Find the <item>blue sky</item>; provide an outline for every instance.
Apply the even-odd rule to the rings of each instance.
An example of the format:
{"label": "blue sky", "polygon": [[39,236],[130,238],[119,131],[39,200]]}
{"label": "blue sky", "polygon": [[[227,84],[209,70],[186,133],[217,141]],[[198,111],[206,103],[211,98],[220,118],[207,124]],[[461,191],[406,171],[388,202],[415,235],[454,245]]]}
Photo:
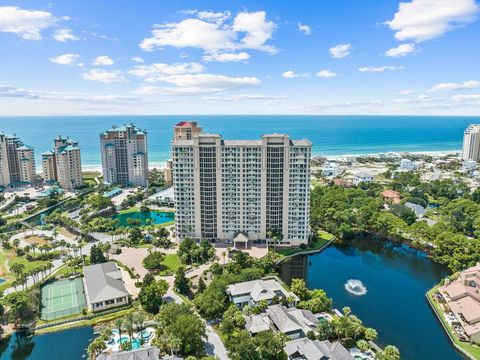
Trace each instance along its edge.
{"label": "blue sky", "polygon": [[37,1],[0,1],[0,115],[125,114],[440,114],[477,115],[480,105],[480,74],[478,63],[480,56],[480,5],[474,0],[406,0],[402,2],[390,0],[240,1],[91,1],[87,0],[51,2]]}

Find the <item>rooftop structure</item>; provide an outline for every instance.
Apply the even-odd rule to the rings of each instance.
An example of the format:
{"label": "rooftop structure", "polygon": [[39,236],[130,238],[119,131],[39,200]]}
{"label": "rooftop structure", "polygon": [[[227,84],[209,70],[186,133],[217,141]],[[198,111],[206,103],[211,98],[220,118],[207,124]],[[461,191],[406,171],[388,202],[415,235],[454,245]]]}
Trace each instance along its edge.
{"label": "rooftop structure", "polygon": [[174,140],[190,140],[195,136],[201,133],[202,133],[203,129],[199,127],[197,122],[184,121],[177,123],[174,127]]}
{"label": "rooftop structure", "polygon": [[[103,353],[97,356],[96,360],[159,360],[159,352],[158,348],[151,346],[143,347],[135,349],[128,351],[120,351],[109,353]],[[178,358],[172,358],[175,359],[180,359]]]}
{"label": "rooftop structure", "polygon": [[363,182],[367,183],[373,181],[373,175],[367,172],[360,172],[354,175],[354,184],[357,185]]}
{"label": "rooftop structure", "polygon": [[290,341],[285,344],[284,350],[288,357],[288,360],[354,360],[354,358],[344,346],[338,342],[323,341],[315,340],[311,340],[307,338],[298,339]]}
{"label": "rooftop structure", "polygon": [[84,275],[84,285],[87,301],[88,308],[92,311],[97,311],[104,310],[109,308],[128,304],[129,294],[122,280],[122,275],[121,271],[114,262],[102,263],[83,267]]}
{"label": "rooftop structure", "polygon": [[385,190],[381,193],[385,201],[385,202],[389,202],[395,204],[400,202],[401,200],[401,195],[397,191],[389,189]]}
{"label": "rooftop structure", "polygon": [[418,204],[415,204],[410,202],[406,202],[405,205],[408,208],[414,212],[417,218],[423,217],[425,215],[426,211],[424,207]]}
{"label": "rooftop structure", "polygon": [[416,169],[416,166],[414,162],[409,159],[404,159],[401,159],[399,169],[401,171],[412,171]]}
{"label": "rooftop structure", "polygon": [[284,297],[293,299],[295,303],[299,300],[296,295],[286,290],[279,282],[274,279],[262,279],[258,280],[255,280],[229,285],[227,289],[230,299],[237,307],[242,308],[247,304],[253,306],[260,301],[265,300],[270,305],[275,297],[280,298]]}

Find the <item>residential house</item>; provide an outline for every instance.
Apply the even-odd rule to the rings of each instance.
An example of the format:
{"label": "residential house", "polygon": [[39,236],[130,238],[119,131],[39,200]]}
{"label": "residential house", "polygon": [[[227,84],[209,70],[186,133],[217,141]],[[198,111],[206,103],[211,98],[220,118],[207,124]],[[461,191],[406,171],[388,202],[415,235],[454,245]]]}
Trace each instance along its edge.
{"label": "residential house", "polygon": [[331,342],[327,340],[323,341],[315,340],[311,340],[307,338],[298,339],[290,341],[285,344],[284,350],[288,357],[288,360],[353,360],[355,359],[345,347],[340,342]]}
{"label": "residential house", "polygon": [[448,311],[453,313],[456,319],[455,325],[461,326],[465,334],[457,332],[458,336],[466,335],[470,341],[475,343],[480,344],[480,262],[476,265],[461,272],[458,278],[452,281],[447,278],[443,286],[439,288],[439,292],[442,296],[445,302],[444,306]]}
{"label": "residential house", "polygon": [[409,202],[407,202],[406,201],[405,206],[414,212],[417,218],[420,218],[424,216],[426,212],[425,208],[422,206],[421,205]]}
{"label": "residential house", "polygon": [[357,185],[363,182],[366,183],[372,182],[373,180],[373,175],[367,172],[360,172],[354,175],[354,184]]}
{"label": "residential house", "polygon": [[274,331],[283,333],[292,339],[296,339],[304,337],[311,331],[315,332],[319,321],[317,317],[312,312],[308,310],[293,308],[288,308],[284,306],[276,304],[268,307],[264,313],[247,317],[246,322],[246,329],[253,335],[270,329]]}
{"label": "residential house", "polygon": [[399,169],[401,171],[414,171],[416,168],[416,166],[414,162],[409,159],[401,159]]}
{"label": "residential house", "polygon": [[[159,349],[152,346],[144,347],[135,349],[128,351],[120,351],[109,353],[103,353],[97,356],[96,360],[160,360],[159,353]],[[182,359],[177,357],[171,358],[169,359],[173,359]]]}
{"label": "residential house", "polygon": [[385,203],[395,204],[400,203],[401,199],[401,195],[396,191],[391,189],[388,189],[382,192],[382,193]]}
{"label": "residential house", "polygon": [[272,304],[272,300],[276,298],[280,299],[284,297],[294,300],[292,306],[299,301],[298,297],[294,294],[287,291],[277,280],[273,279],[265,279],[255,280],[229,285],[227,289],[227,292],[232,302],[241,309],[247,305],[255,306],[259,301],[264,300],[269,304]]}
{"label": "residential house", "polygon": [[127,305],[129,301],[129,294],[122,280],[122,275],[121,271],[117,266],[115,262],[107,262],[83,267],[84,277],[84,286],[88,309],[91,311],[100,311],[119,306]]}

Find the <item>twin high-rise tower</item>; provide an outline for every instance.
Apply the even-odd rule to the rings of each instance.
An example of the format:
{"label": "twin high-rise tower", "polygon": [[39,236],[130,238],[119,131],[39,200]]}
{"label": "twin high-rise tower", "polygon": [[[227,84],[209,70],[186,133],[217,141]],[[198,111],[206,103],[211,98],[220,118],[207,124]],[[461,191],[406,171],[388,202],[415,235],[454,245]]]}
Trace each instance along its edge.
{"label": "twin high-rise tower", "polygon": [[293,140],[284,134],[272,134],[264,135],[258,140],[225,140],[219,135],[201,133],[201,129],[192,135],[190,139],[177,136],[179,128],[187,126],[185,122],[176,124],[172,146],[172,166],[176,214],[176,230],[179,240],[187,237],[226,240],[238,240],[244,242],[251,240],[265,240],[273,233],[282,238],[282,244],[296,245],[307,243],[309,234],[309,212],[310,196],[309,192],[311,144],[308,140]]}

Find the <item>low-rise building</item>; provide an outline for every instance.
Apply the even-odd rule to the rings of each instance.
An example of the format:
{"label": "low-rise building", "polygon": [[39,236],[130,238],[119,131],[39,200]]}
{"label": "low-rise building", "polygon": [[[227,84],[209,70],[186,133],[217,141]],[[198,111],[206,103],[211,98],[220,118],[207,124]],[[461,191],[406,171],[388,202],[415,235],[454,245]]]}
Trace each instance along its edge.
{"label": "low-rise building", "polygon": [[366,183],[373,182],[373,175],[367,172],[360,172],[354,175],[354,184],[357,185],[363,182]]}
{"label": "low-rise building", "polygon": [[400,203],[401,199],[401,195],[397,191],[390,189],[388,189],[382,192],[382,193],[385,203],[390,203],[395,204]]}
{"label": "low-rise building", "polygon": [[420,218],[424,216],[426,212],[425,208],[422,206],[421,205],[409,202],[407,202],[406,201],[405,206],[414,212],[417,218]]}
{"label": "low-rise building", "polygon": [[259,301],[264,300],[269,304],[272,304],[272,300],[275,298],[281,299],[282,298],[290,299],[293,305],[299,301],[298,297],[294,294],[286,290],[279,282],[274,279],[261,279],[259,280],[255,280],[229,285],[227,289],[227,292],[232,302],[241,309],[246,305],[255,306]]}
{"label": "low-rise building", "polygon": [[297,339],[306,336],[309,331],[315,332],[319,321],[317,317],[312,312],[308,310],[293,308],[288,308],[284,306],[276,304],[268,307],[264,313],[247,317],[246,322],[246,329],[253,335],[254,335],[262,331],[271,330],[285,334],[291,339]]}
{"label": "low-rise building", "polygon": [[416,166],[414,162],[409,159],[401,159],[399,169],[401,171],[414,171],[416,168]]}
{"label": "low-rise building", "polygon": [[470,341],[475,343],[480,344],[480,262],[477,265],[467,269],[462,272],[457,279],[451,281],[447,278],[444,285],[439,288],[439,292],[442,296],[444,301],[443,307],[448,311],[451,311],[457,320],[451,325],[457,326],[461,326],[463,332],[456,330],[458,336],[466,335]]}
{"label": "low-rise building", "polygon": [[127,305],[129,301],[129,294],[123,282],[121,270],[117,266],[115,262],[107,262],[83,267],[84,277],[84,285],[87,302],[87,306],[90,311],[100,311],[119,306]]}
{"label": "low-rise building", "polygon": [[[160,360],[159,353],[159,349],[153,346],[149,346],[147,347],[143,347],[135,349],[128,351],[119,351],[108,353],[103,353],[97,356],[96,360]],[[170,359],[182,359],[176,357]],[[161,359],[166,359],[165,357]]]}
{"label": "low-rise building", "polygon": [[330,162],[325,164],[322,170],[323,176],[330,177],[335,177],[339,175],[339,167],[337,163],[333,162]]}
{"label": "low-rise building", "polygon": [[353,360],[355,359],[345,347],[338,342],[331,342],[327,340],[323,341],[315,340],[311,340],[307,338],[303,338],[290,341],[285,344],[284,350],[288,357],[288,360]]}

